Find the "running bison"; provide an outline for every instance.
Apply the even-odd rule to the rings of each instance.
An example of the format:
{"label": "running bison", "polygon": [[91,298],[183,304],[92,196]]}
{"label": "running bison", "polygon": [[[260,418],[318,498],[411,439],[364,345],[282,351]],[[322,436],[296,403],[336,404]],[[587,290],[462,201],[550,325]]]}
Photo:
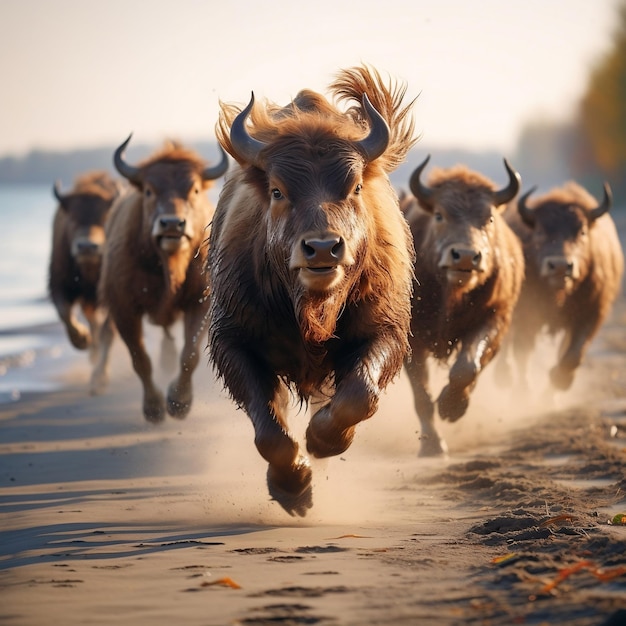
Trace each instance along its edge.
{"label": "running bison", "polygon": [[164,396],[153,380],[151,361],[144,344],[141,322],[146,315],[152,324],[164,327],[166,334],[178,318],[184,317],[184,344],[180,357],[180,372],[169,387],[167,395],[167,411],[172,417],[185,418],[192,404],[192,375],[199,361],[207,307],[207,279],[205,270],[207,231],[214,209],[206,193],[214,180],[224,174],[228,166],[228,156],[222,152],[221,163],[208,168],[196,153],[177,144],[167,144],[163,149],[136,167],[122,158],[130,137],[115,150],[114,163],[117,171],[132,184],[133,190],[114,207],[107,225],[107,242],[98,297],[109,312],[102,330],[102,353],[92,376],[92,393],[100,393],[107,382],[108,354],[115,326],[129,350],[133,366],[143,385],[143,414],[148,421],[157,422],[163,420],[166,410]]}
{"label": "running bison", "polygon": [[[97,287],[101,270],[103,247],[105,240],[105,223],[111,208],[120,191],[118,184],[105,172],[95,171],[78,177],[72,190],[63,194],[57,182],[52,190],[58,202],[53,224],[53,234],[48,285],[50,297],[66,329],[69,340],[75,348],[82,350],[90,349],[91,357],[95,359],[98,331],[100,323],[97,302]],[[73,311],[78,303],[88,326],[79,321]]]}
{"label": "running bison", "polygon": [[522,386],[527,387],[527,372],[529,359],[539,335],[544,328],[552,336],[564,331],[557,362],[550,371],[551,385],[558,390],[569,390],[590,343],[606,318],[620,291],[624,264],[623,254],[614,223],[608,212],[612,203],[610,186],[605,182],[603,199],[600,203],[576,182],[570,182],[536,199],[532,203],[528,202],[534,188],[519,198],[516,212],[507,211],[507,219],[522,241],[526,262],[526,277],[514,319],[512,336],[513,352],[520,371]]}
{"label": "running bison", "polygon": [[287,107],[255,104],[254,95],[244,110],[222,103],[217,135],[224,148],[241,166],[228,177],[220,196],[211,232],[208,264],[211,288],[209,344],[214,367],[235,402],[247,413],[254,427],[256,448],[268,463],[267,480],[270,495],[290,514],[304,516],[312,504],[312,474],[308,459],[289,432],[287,421],[290,393],[311,404],[312,415],[306,433],[307,451],[316,458],[340,454],[351,445],[356,425],[376,413],[380,393],[400,371],[408,346],[413,259],[413,249],[409,231],[387,173],[400,163],[414,142],[410,105],[403,106],[404,86],[383,83],[379,72],[369,67],[341,70],[331,88],[338,101],[351,104],[344,112],[316,92],[303,89]]}
{"label": "running bison", "polygon": [[430,395],[428,364],[430,356],[444,364],[452,361],[447,382],[436,400],[439,416],[453,423],[464,415],[479,374],[495,356],[510,325],[514,307],[519,296],[524,274],[524,262],[521,244],[502,216],[507,203],[515,197],[520,188],[520,177],[504,159],[509,181],[504,188],[497,190],[492,182],[483,176],[462,166],[446,170],[433,170],[428,186],[421,181],[421,174],[429,160],[429,155],[410,177],[410,189],[415,197],[407,196],[403,203],[403,209],[409,222],[416,250],[415,279],[410,343],[413,352],[405,365],[413,392],[415,408],[421,424],[420,456],[433,456],[446,454],[446,444],[437,432],[434,422],[435,402]]}

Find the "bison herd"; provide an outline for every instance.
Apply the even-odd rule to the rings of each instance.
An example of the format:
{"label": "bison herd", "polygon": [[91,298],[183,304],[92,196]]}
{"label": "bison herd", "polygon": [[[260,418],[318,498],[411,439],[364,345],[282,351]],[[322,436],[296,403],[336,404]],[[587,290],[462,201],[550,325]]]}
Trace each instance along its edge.
{"label": "bison herd", "polygon": [[[103,393],[108,380],[108,354],[116,333],[124,341],[143,390],[143,415],[150,422],[186,417],[192,404],[192,375],[205,351],[232,400],[251,418],[258,453],[267,461],[268,492],[289,514],[303,516],[312,505],[312,471],[308,458],[339,455],[351,445],[357,424],[375,414],[382,391],[406,368],[421,429],[420,456],[444,455],[447,448],[435,425],[435,416],[454,422],[464,415],[481,372],[499,354],[511,350],[517,365],[515,372],[501,358],[494,367],[500,383],[525,385],[530,354],[540,332],[564,335],[558,359],[548,374],[555,389],[568,389],[593,337],[609,313],[622,285],[623,255],[609,210],[612,200],[607,183],[600,203],[575,182],[533,199],[533,189],[519,197],[521,175],[504,159],[506,182],[501,188],[481,174],[463,166],[424,173],[429,157],[410,175],[409,194],[393,189],[389,177],[416,142],[406,86],[384,80],[378,71],[366,65],[341,71],[330,87],[332,98],[304,89],[286,107],[251,99],[245,108],[221,102],[216,132],[222,151],[220,163],[209,167],[190,149],[172,142],[136,166],[123,158],[130,137],[114,152],[113,163],[123,182],[99,172],[82,175],[68,194],[53,187],[57,200],[49,274],[49,293],[74,348],[91,350],[91,394]],[[178,371],[164,395],[154,380],[152,362],[143,341],[143,319],[163,328],[162,356],[178,358]],[[311,410],[304,452],[289,431],[288,411],[294,398]],[[447,366],[447,381],[437,396],[429,387],[429,364],[434,360]],[[182,318],[185,342],[179,355],[174,349],[171,328]],[[206,190],[226,174],[216,207],[209,202]],[[78,303],[89,326],[80,323],[72,311]],[[237,163],[230,169],[227,154]]]}

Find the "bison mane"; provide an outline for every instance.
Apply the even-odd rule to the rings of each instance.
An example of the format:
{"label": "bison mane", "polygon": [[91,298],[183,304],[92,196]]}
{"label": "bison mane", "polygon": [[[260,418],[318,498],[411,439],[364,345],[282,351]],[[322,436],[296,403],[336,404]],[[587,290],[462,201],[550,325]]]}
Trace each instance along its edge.
{"label": "bison mane", "polygon": [[[261,106],[254,106],[250,114],[251,126],[249,130],[251,136],[266,143],[272,143],[282,136],[291,134],[308,136],[309,132],[324,132],[342,137],[347,140],[358,141],[364,138],[369,132],[368,122],[361,103],[363,93],[367,93],[372,104],[387,122],[391,131],[389,144],[385,152],[378,160],[384,171],[389,172],[395,169],[420,137],[413,137],[414,123],[410,114],[414,101],[403,107],[402,102],[407,85],[385,82],[377,70],[364,66],[340,71],[330,87],[334,102],[311,90],[301,90],[290,104],[283,106],[267,101]],[[215,133],[223,147],[235,159],[239,158],[230,140],[230,129],[235,118],[243,110],[240,105],[220,102],[220,114]],[[345,102],[351,105],[343,111],[338,105]]]}

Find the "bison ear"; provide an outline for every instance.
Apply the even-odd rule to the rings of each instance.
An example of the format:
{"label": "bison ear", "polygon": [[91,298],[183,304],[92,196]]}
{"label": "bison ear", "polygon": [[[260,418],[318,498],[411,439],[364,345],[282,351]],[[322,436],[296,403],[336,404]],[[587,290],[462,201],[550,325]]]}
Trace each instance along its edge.
{"label": "bison ear", "polygon": [[533,228],[535,224],[535,218],[534,211],[528,208],[526,202],[529,196],[538,188],[534,186],[520,197],[517,204],[518,211],[520,216],[525,224],[531,228]]}
{"label": "bison ear", "polygon": [[612,205],[612,192],[610,186],[608,182],[604,182],[603,188],[604,192],[603,199],[601,203],[595,208],[590,210],[588,214],[590,222],[593,222],[601,216],[609,211]]}

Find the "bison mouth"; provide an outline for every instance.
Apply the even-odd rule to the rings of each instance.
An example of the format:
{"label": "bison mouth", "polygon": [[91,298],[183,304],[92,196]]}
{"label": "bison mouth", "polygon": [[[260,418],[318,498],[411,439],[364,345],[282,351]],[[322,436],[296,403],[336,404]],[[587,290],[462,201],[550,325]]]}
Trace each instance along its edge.
{"label": "bison mouth", "polygon": [[298,277],[303,287],[310,291],[326,292],[331,290],[338,285],[344,275],[344,271],[342,267],[338,265],[332,266],[306,266],[298,268]]}
{"label": "bison mouth", "polygon": [[187,244],[189,239],[186,235],[180,233],[168,234],[162,234],[155,237],[156,244],[162,251],[169,254],[177,252]]}
{"label": "bison mouth", "polygon": [[449,267],[445,268],[447,281],[451,286],[464,287],[471,283],[477,282],[478,274],[475,270],[454,268]]}

